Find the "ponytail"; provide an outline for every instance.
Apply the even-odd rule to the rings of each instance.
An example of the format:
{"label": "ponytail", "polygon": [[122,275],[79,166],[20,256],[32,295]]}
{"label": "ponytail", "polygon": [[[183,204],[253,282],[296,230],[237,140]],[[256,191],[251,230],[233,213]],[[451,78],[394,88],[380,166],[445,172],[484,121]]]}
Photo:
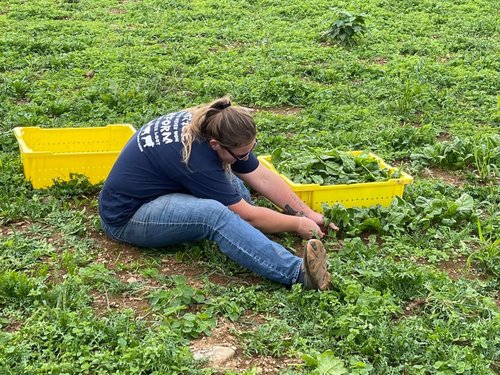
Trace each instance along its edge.
{"label": "ponytail", "polygon": [[191,122],[182,129],[182,141],[183,147],[182,158],[183,162],[187,164],[190,156],[192,143],[199,140],[209,141],[211,139],[216,139],[223,147],[230,148],[236,148],[250,143],[256,136],[256,127],[252,117],[249,112],[241,107],[232,106],[229,97],[223,97],[211,103],[189,109],[193,114]]}

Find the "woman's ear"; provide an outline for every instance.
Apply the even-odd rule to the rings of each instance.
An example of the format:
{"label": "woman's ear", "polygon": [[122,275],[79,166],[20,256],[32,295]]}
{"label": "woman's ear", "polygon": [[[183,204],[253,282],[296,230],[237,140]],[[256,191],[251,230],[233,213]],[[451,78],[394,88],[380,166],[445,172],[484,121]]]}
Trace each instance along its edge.
{"label": "woman's ear", "polygon": [[208,143],[209,143],[210,147],[214,150],[217,150],[221,148],[221,147],[218,141],[213,138],[211,139],[210,139]]}

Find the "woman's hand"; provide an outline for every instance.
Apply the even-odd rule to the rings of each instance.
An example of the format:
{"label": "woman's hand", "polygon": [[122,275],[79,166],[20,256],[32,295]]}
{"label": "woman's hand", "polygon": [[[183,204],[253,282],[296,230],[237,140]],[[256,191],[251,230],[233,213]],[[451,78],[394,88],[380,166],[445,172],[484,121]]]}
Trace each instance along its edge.
{"label": "woman's hand", "polygon": [[324,217],[323,215],[316,212],[312,212],[308,217],[321,227],[322,230],[326,232],[329,228],[330,229],[337,231],[339,230],[335,223],[331,222],[326,228],[324,225]]}
{"label": "woman's hand", "polygon": [[322,230],[318,224],[311,219],[303,216],[298,217],[298,226],[296,232],[304,239],[310,239],[316,237],[322,238],[326,234]]}

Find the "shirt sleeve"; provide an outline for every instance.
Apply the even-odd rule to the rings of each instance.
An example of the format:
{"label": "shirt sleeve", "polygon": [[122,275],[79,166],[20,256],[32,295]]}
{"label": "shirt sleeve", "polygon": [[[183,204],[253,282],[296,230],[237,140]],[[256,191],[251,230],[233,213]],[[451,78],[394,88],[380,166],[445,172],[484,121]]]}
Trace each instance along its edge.
{"label": "shirt sleeve", "polygon": [[259,162],[256,156],[255,156],[252,151],[249,155],[249,156],[248,160],[243,160],[235,162],[231,167],[234,172],[244,174],[249,173],[253,171],[258,167],[259,163]]}

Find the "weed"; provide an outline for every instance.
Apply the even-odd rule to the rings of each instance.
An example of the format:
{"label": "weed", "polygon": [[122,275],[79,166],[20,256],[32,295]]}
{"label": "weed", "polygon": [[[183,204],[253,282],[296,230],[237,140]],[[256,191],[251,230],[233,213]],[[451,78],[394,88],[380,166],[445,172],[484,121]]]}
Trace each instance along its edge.
{"label": "weed", "polygon": [[192,304],[201,303],[205,301],[205,298],[202,292],[186,284],[186,280],[184,276],[180,276],[173,277],[175,288],[168,290],[162,289],[154,291],[150,295],[150,303],[154,310],[168,310],[171,308],[181,306],[188,306]]}
{"label": "weed", "polygon": [[117,278],[112,270],[107,269],[104,265],[100,264],[91,264],[90,266],[79,268],[78,274],[87,285],[91,285],[102,291],[108,291],[112,293],[119,293],[129,289],[129,285],[128,285]]}
{"label": "weed", "polygon": [[190,313],[186,313],[181,316],[175,315],[168,315],[163,319],[162,324],[166,324],[175,332],[179,332],[180,335],[192,338],[196,338],[203,334],[208,337],[211,333],[211,329],[215,326],[215,317],[208,312],[195,313],[197,314]]}
{"label": "weed", "polygon": [[308,354],[301,355],[304,361],[306,366],[311,368],[314,370],[310,374],[332,374],[339,375],[348,373],[348,371],[345,367],[343,361],[335,356],[332,350],[328,350],[322,353]]}
{"label": "weed", "polygon": [[11,236],[6,236],[0,240],[0,257],[1,261],[0,270],[8,271],[9,270],[25,270],[32,269],[42,258],[54,254],[54,248],[49,244],[43,241],[31,240],[19,234],[15,234]]}
{"label": "weed", "polygon": [[321,36],[322,39],[331,39],[343,46],[347,46],[351,47],[357,43],[357,41],[367,30],[365,23],[367,16],[365,13],[358,13],[350,12],[337,8],[330,9],[335,13],[336,18],[331,24],[328,30],[324,32]]}
{"label": "weed", "polygon": [[210,306],[209,308],[213,313],[222,315],[226,317],[233,322],[238,320],[238,318],[244,313],[244,308],[239,304],[237,299],[233,298],[223,295],[211,299],[206,302]]}
{"label": "weed", "polygon": [[500,137],[476,137],[474,141],[473,147],[474,165],[479,176],[482,180],[493,179],[496,177],[500,177]]}
{"label": "weed", "polygon": [[496,276],[496,277],[500,277],[500,238],[490,237],[484,237],[480,220],[478,218],[477,222],[477,226],[479,237],[479,249],[475,250],[469,256],[467,260],[467,266],[470,267],[472,263],[478,263],[487,270]]}
{"label": "weed", "polygon": [[17,306],[25,304],[33,301],[29,294],[36,292],[37,288],[38,280],[31,278],[20,272],[14,271],[0,272],[0,305],[10,305],[12,304]]}
{"label": "weed", "polygon": [[269,318],[268,322],[259,325],[253,330],[241,333],[237,332],[243,339],[245,344],[245,348],[244,350],[247,355],[257,354],[264,355],[270,355],[276,357],[282,356],[286,354],[292,345],[293,338],[290,334],[291,329],[286,321],[279,319]]}

